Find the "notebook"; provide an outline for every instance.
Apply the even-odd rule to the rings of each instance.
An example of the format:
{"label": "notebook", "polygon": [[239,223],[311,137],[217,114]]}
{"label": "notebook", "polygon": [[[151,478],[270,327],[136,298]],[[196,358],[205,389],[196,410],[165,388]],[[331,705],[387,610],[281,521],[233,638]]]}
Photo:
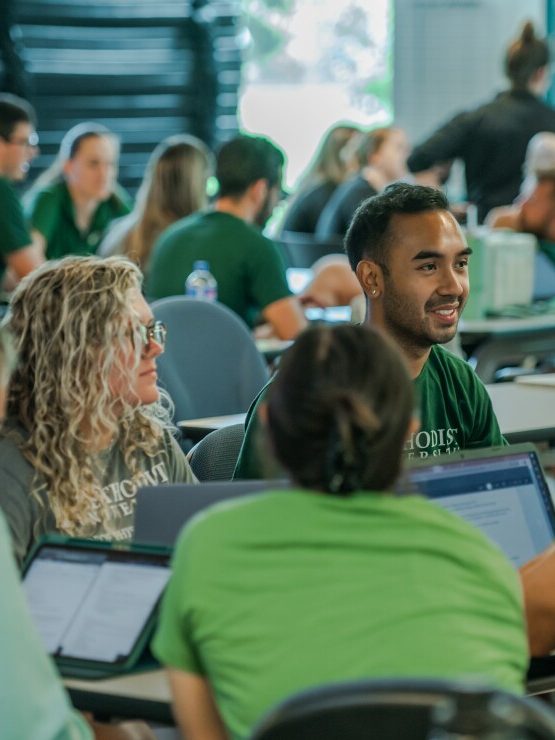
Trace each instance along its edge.
{"label": "notebook", "polygon": [[218,502],[267,490],[279,490],[290,486],[287,480],[238,480],[236,481],[214,481],[197,484],[181,484],[163,485],[140,488],[137,493],[136,501],[134,541],[145,543],[156,543],[172,547],[180,530],[187,521],[200,511]]}
{"label": "notebook", "polygon": [[555,512],[547,483],[535,447],[526,443],[504,447],[459,451],[453,454],[410,461],[408,476],[412,487],[438,504],[459,515],[480,529],[500,547],[515,566],[519,567],[549,546],[555,538]]}
{"label": "notebook", "polygon": [[62,675],[83,678],[100,678],[145,668],[147,663],[155,665],[146,648],[153,632],[159,601],[170,574],[169,562],[171,553],[170,548],[141,546],[67,538],[49,534],[36,544],[26,561],[22,583],[31,615],[46,650],[54,659]]}

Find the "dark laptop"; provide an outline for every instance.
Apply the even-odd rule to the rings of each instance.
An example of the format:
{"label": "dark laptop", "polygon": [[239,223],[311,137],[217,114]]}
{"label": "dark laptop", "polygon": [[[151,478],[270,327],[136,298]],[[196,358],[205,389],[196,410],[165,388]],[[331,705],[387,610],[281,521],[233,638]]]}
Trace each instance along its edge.
{"label": "dark laptop", "polygon": [[413,461],[409,464],[408,477],[414,489],[432,499],[440,505],[459,515],[480,529],[500,547],[515,566],[519,567],[549,546],[555,538],[555,513],[549,489],[535,447],[531,444],[520,444],[504,447],[459,451],[453,454]]}
{"label": "dark laptop", "polygon": [[136,500],[134,541],[144,543],[154,543],[173,546],[180,530],[195,514],[213,504],[230,499],[267,490],[277,490],[289,487],[289,482],[285,480],[239,480],[235,481],[215,481],[196,484],[179,484],[145,487],[138,490]]}

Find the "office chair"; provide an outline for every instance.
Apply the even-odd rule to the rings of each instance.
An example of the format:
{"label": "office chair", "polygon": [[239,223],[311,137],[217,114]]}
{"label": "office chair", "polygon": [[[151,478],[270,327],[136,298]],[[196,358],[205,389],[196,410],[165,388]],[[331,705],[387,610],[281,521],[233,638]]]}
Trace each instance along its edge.
{"label": "office chair", "polygon": [[305,234],[294,232],[283,232],[277,242],[279,248],[282,254],[287,267],[300,268],[310,268],[316,261],[322,257],[333,254],[345,254],[342,243],[341,238],[333,238],[325,240],[319,239],[310,234]]}
{"label": "office chair", "polygon": [[157,361],[160,384],[170,395],[175,406],[175,420],[181,420],[246,412],[251,402],[268,379],[268,369],[245,324],[236,314],[222,304],[211,303],[182,296],[174,296],[155,301],[151,305],[155,318],[164,322],[168,329],[166,349]]}
{"label": "office chair", "polygon": [[244,423],[231,425],[212,431],[197,443],[190,451],[188,457],[193,472],[200,481],[206,481],[231,480],[244,436]]}
{"label": "office chair", "polygon": [[538,700],[518,696],[480,684],[446,680],[409,679],[366,680],[330,685],[296,694],[269,712],[253,731],[250,740],[306,740],[311,737],[320,740],[441,740],[546,740],[555,738],[555,713]]}

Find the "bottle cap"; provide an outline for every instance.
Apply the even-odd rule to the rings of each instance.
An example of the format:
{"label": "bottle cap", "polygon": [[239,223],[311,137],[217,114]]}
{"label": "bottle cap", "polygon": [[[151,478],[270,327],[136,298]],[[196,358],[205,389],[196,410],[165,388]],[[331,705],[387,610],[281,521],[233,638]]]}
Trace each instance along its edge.
{"label": "bottle cap", "polygon": [[208,261],[204,260],[198,260],[193,262],[193,269],[196,270],[202,270],[209,271],[209,265]]}

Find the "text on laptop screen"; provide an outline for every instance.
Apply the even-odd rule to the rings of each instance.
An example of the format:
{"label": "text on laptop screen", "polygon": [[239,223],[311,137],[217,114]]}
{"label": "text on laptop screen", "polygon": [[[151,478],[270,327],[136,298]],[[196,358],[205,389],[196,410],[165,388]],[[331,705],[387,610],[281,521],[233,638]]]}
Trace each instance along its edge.
{"label": "text on laptop screen", "polygon": [[461,460],[411,469],[410,479],[416,489],[445,508],[459,515],[480,529],[502,549],[517,568],[528,561],[551,544],[553,540],[554,528],[550,495],[534,452],[493,457]]}
{"label": "text on laptop screen", "polygon": [[98,661],[117,664],[124,661],[130,654],[146,623],[156,606],[169,577],[168,559],[121,551],[98,551],[46,545],[40,549],[25,574],[23,585],[32,617],[47,651],[53,656]]}

